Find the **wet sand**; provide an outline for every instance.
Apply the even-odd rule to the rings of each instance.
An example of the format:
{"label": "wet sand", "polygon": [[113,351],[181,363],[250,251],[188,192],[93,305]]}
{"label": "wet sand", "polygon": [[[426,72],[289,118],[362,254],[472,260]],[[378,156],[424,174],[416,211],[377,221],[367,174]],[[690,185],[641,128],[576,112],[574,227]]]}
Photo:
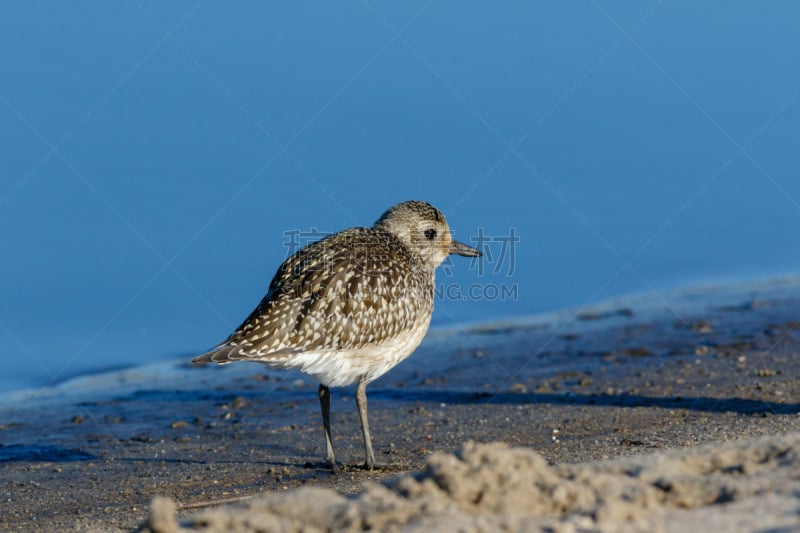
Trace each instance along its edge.
{"label": "wet sand", "polygon": [[[335,477],[323,466],[324,446],[315,383],[299,374],[271,372],[256,364],[197,369],[179,364],[90,378],[32,396],[5,397],[0,413],[0,522],[3,530],[66,531],[94,528],[105,531],[135,529],[147,520],[153,497],[169,496],[181,519],[192,516],[211,504],[278,494],[297,487],[331,488],[346,496],[363,493],[363,483],[392,480],[404,473],[434,468],[428,461],[449,461],[452,468],[484,449],[464,448],[460,459],[444,459],[435,452],[455,453],[467,442],[501,442],[542,458],[541,465],[527,455],[521,459],[546,478],[570,476],[559,470],[568,467],[595,473],[604,467],[584,463],[716,443],[703,457],[719,452],[724,441],[785,434],[799,429],[800,284],[757,289],[686,294],[668,310],[659,305],[641,306],[635,301],[552,318],[478,327],[450,334],[434,333],[410,359],[368,388],[371,427],[376,454],[388,467],[370,473],[359,469],[364,453],[351,389],[333,391],[333,430],[338,459],[347,465],[344,474]],[[645,527],[652,516],[613,514],[610,522],[583,508],[574,520],[564,513],[559,523],[580,527]],[[716,500],[676,489],[676,493],[703,503],[695,511],[712,520],[713,510],[749,503],[746,490]],[[793,475],[762,477],[763,493],[779,495],[780,505],[800,507],[785,491]],[[740,474],[759,469],[742,464],[781,466],[781,460],[740,459]],[[797,437],[775,437],[785,449],[795,449]],[[475,516],[504,515],[501,508],[476,509]],[[155,508],[170,525],[169,503]],[[634,468],[615,466],[616,475]],[[319,501],[337,499],[328,492]]]}

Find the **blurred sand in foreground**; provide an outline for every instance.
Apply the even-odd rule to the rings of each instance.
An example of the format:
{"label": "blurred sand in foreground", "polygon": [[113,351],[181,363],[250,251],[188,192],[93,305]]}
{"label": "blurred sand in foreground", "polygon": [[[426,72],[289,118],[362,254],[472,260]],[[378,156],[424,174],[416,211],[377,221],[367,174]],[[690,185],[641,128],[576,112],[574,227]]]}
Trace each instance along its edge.
{"label": "blurred sand in foreground", "polygon": [[154,501],[147,525],[140,531],[152,533],[204,532],[208,533],[277,531],[284,532],[364,531],[452,531],[475,532],[518,531],[630,531],[675,532],[719,530],[731,531],[800,530],[800,432],[783,436],[747,440],[668,453],[630,457],[602,462],[550,466],[543,457],[529,449],[509,447],[501,443],[482,444],[466,443],[456,455],[437,453],[429,457],[420,473],[403,475],[384,484],[369,484],[359,496],[348,499],[333,490],[310,487],[258,497],[246,503],[205,511],[178,522],[173,501],[162,497]]}

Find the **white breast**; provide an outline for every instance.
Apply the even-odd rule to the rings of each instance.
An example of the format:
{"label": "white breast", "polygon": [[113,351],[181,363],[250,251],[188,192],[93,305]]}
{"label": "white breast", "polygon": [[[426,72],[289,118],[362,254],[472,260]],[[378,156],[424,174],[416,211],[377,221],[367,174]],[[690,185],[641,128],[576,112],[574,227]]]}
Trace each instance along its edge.
{"label": "white breast", "polygon": [[279,360],[260,361],[276,367],[297,369],[315,378],[324,385],[336,387],[349,385],[358,381],[365,375],[368,383],[373,381],[384,374],[410,355],[420,343],[426,334],[429,324],[429,319],[408,333],[396,337],[380,345],[373,345],[347,351],[314,351],[295,353]]}

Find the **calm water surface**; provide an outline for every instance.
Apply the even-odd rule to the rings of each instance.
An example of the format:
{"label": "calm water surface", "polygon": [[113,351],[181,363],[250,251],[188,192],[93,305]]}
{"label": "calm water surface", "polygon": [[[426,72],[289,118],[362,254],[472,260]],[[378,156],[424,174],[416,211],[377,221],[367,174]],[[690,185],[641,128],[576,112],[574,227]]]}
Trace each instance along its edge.
{"label": "calm water surface", "polygon": [[457,257],[439,271],[439,296],[433,322],[439,327],[591,304],[621,294],[798,272],[800,268],[800,67],[800,4],[791,1],[623,2],[602,0],[498,5],[479,2],[297,2],[281,6],[258,2],[138,2],[4,2],[0,6],[0,353],[5,361],[0,390],[45,385],[79,373],[189,355],[221,341],[260,300],[275,269],[294,245],[348,226],[371,224],[387,206],[406,199],[423,198],[444,210],[457,238],[484,247],[484,263]]}

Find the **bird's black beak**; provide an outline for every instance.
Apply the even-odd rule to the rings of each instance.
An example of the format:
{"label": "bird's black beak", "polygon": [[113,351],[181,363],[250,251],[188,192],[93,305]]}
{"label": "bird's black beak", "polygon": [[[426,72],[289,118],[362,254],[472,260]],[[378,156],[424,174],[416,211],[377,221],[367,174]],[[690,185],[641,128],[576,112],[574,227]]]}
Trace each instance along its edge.
{"label": "bird's black beak", "polygon": [[473,257],[477,257],[482,256],[482,253],[477,249],[455,240],[452,240],[449,247],[449,253],[464,256]]}

